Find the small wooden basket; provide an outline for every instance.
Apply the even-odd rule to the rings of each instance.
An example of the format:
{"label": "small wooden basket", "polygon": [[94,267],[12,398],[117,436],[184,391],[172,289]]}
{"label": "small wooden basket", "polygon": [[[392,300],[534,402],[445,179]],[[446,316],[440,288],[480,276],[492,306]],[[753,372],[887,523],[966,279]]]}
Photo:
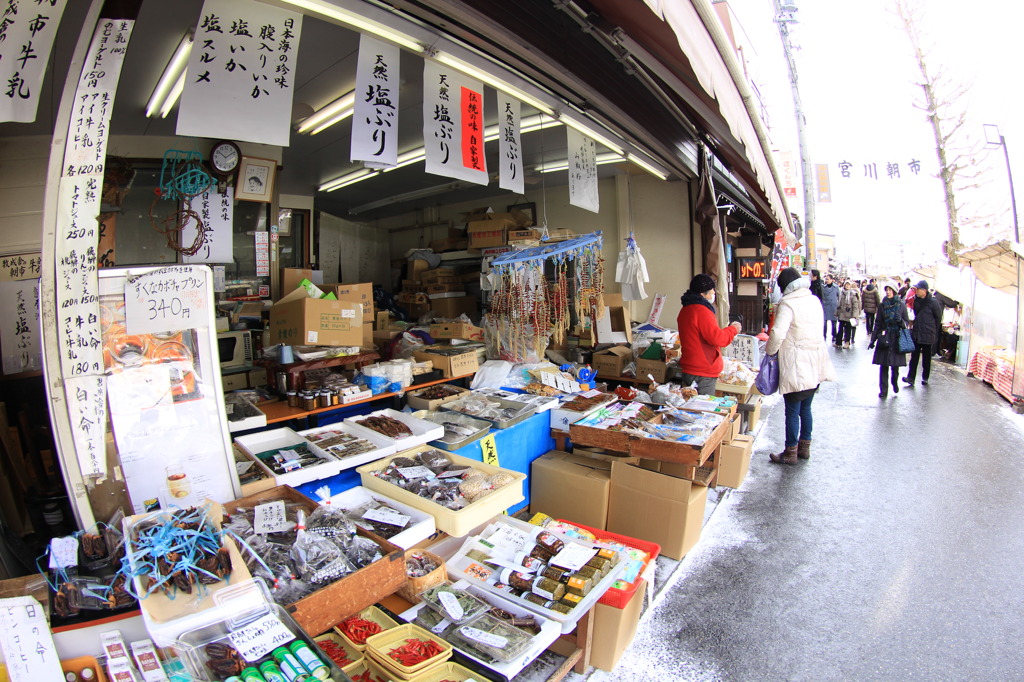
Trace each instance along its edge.
{"label": "small wooden basket", "polygon": [[447,574],[444,560],[432,552],[418,549],[408,549],[405,554],[406,562],[414,555],[419,555],[430,559],[437,564],[437,568],[424,576],[418,577],[406,577],[406,581],[397,591],[398,595],[412,604],[416,604],[422,601],[419,596],[421,592],[438,585],[447,582]]}

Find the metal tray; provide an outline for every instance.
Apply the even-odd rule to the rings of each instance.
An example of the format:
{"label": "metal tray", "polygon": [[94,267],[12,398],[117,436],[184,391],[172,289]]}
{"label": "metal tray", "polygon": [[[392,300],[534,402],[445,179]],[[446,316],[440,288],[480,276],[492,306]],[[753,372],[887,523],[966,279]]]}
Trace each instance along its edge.
{"label": "metal tray", "polygon": [[489,421],[476,418],[457,412],[447,411],[443,412],[418,412],[414,415],[430,422],[443,425],[447,420],[478,430],[474,434],[453,440],[442,438],[429,442],[433,446],[448,451],[455,451],[482,438],[487,435],[493,424]]}
{"label": "metal tray", "polygon": [[[502,408],[508,408],[519,409],[520,411],[517,415],[509,419],[501,420],[494,420],[474,415],[466,415],[478,420],[486,421],[493,425],[495,428],[502,429],[508,428],[525,420],[534,414],[537,410],[532,406],[519,402],[491,396],[484,396],[489,400],[498,402]],[[465,414],[459,407],[466,398],[462,398],[442,405],[442,410]]]}

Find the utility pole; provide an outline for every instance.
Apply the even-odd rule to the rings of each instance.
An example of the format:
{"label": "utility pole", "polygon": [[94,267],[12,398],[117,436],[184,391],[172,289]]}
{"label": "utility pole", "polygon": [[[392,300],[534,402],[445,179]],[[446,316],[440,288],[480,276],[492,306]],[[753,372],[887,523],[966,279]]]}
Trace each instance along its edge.
{"label": "utility pole", "polygon": [[795,111],[804,195],[804,223],[807,269],[813,269],[817,266],[815,250],[815,212],[813,180],[806,136],[806,123],[798,87],[798,78],[789,31],[790,25],[796,23],[795,15],[797,8],[792,0],[772,0],[775,11],[775,23],[777,24],[787,64],[791,85]]}

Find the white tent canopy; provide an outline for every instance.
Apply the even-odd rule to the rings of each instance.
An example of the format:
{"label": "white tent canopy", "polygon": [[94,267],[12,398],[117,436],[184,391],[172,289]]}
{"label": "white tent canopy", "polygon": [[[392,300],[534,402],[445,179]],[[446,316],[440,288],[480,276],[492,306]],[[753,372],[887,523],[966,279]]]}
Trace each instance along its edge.
{"label": "white tent canopy", "polygon": [[1017,291],[1019,262],[1024,256],[1024,248],[1019,244],[1004,240],[985,246],[959,253],[961,261],[970,266],[978,280],[990,287],[1011,293]]}

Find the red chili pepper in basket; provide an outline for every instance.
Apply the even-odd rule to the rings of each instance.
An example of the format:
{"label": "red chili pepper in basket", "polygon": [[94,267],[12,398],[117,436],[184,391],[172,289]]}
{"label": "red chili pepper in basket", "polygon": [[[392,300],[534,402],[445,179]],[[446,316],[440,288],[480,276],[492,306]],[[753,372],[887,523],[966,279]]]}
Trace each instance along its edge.
{"label": "red chili pepper in basket", "polygon": [[415,638],[411,638],[406,640],[405,644],[390,651],[388,655],[395,660],[404,666],[411,667],[437,656],[443,653],[444,649],[432,640],[423,641]]}
{"label": "red chili pepper in basket", "polygon": [[352,663],[347,654],[346,650],[331,640],[318,641],[319,648],[327,654],[338,667],[343,667]]}
{"label": "red chili pepper in basket", "polygon": [[378,676],[373,676],[369,670],[367,670],[359,674],[352,677],[351,678],[353,682],[386,682]]}
{"label": "red chili pepper in basket", "polygon": [[340,623],[337,627],[352,641],[360,645],[365,644],[368,638],[383,631],[380,625],[372,621],[361,618],[357,616],[353,616]]}

